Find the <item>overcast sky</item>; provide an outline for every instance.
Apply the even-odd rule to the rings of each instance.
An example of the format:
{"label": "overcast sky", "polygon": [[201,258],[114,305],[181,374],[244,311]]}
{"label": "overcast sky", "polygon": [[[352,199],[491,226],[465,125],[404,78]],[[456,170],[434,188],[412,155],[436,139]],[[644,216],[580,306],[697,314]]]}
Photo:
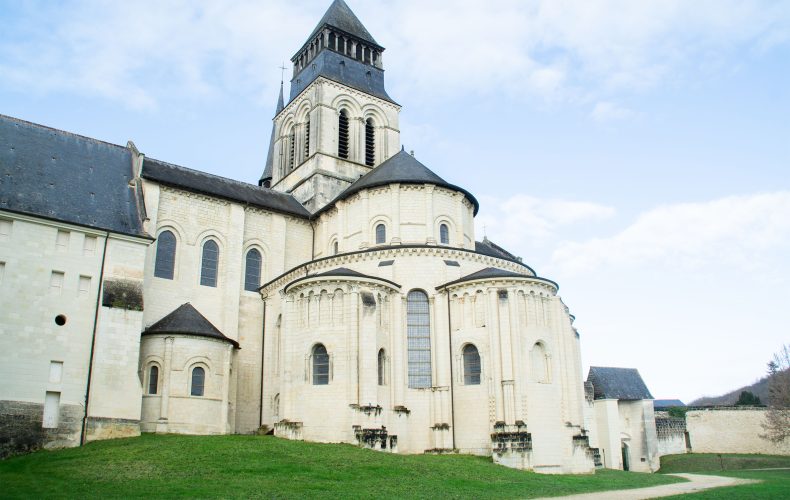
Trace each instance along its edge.
{"label": "overcast sky", "polygon": [[[348,0],[349,5],[383,47],[387,92],[402,105],[401,137],[406,149],[448,181],[466,187],[481,200],[477,231],[524,258],[540,275],[559,281],[561,295],[577,319],[586,373],[588,365],[637,367],[656,398],[692,399],[737,388],[761,377],[771,354],[790,341],[787,316],[790,311],[790,2],[710,0],[682,1]],[[0,1],[0,113],[120,144],[130,139],[148,156],[255,184],[263,168],[283,61],[288,62],[326,10],[330,0],[107,1]]]}

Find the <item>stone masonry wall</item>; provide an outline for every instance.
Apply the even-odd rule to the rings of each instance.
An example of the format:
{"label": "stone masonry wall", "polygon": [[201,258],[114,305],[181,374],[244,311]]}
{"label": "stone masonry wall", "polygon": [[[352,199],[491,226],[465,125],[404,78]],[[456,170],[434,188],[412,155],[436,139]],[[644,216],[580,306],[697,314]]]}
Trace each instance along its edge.
{"label": "stone masonry wall", "polygon": [[16,454],[29,452],[44,448],[55,448],[75,446],[79,443],[81,420],[83,414],[81,405],[60,405],[59,424],[56,429],[48,429],[42,428],[43,413],[43,404],[18,401],[0,401],[0,460]]}
{"label": "stone masonry wall", "polygon": [[765,408],[733,409],[709,409],[689,410],[686,415],[686,424],[689,434],[691,447],[694,453],[753,453],[790,455],[790,442],[778,445],[760,437],[763,432],[761,425],[764,419]]}

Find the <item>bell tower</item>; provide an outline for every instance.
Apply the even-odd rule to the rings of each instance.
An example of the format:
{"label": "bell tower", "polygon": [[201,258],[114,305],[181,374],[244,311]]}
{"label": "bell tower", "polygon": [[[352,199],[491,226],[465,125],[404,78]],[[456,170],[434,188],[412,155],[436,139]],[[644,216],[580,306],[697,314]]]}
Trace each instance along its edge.
{"label": "bell tower", "polygon": [[353,182],[400,150],[399,121],[400,106],[389,97],[384,86],[383,47],[379,45],[343,0],[334,0],[305,43],[292,58],[293,68],[289,103],[279,106],[274,121],[267,168],[260,184],[276,190],[291,193],[310,211],[317,211],[331,201]]}

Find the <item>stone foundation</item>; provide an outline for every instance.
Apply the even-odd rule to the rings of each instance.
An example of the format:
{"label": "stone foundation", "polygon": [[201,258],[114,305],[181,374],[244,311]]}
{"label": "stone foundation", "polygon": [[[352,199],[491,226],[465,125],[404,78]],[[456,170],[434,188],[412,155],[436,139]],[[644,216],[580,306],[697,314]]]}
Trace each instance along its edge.
{"label": "stone foundation", "polygon": [[139,420],[120,419],[114,418],[94,417],[90,417],[87,424],[86,441],[92,441],[139,436],[141,432]]}
{"label": "stone foundation", "polygon": [[16,454],[31,452],[43,448],[55,448],[70,447],[79,445],[83,408],[79,405],[67,405],[61,404],[57,428],[49,429],[42,428],[44,404],[16,401],[0,401],[0,460]]}

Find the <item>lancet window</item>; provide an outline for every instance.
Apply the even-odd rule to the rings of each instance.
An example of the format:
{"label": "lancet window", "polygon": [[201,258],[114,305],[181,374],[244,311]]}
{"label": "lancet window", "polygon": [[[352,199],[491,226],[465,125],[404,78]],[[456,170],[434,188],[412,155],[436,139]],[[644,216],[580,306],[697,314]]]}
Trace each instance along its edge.
{"label": "lancet window", "polygon": [[431,387],[432,380],[431,367],[430,320],[429,302],[427,295],[419,290],[412,290],[407,296],[407,330],[408,352],[408,387],[413,388],[426,388]]}
{"label": "lancet window", "polygon": [[154,276],[156,277],[173,280],[174,275],[174,269],[176,249],[176,239],[174,235],[171,231],[163,231],[157,239],[156,256],[155,263]]}

